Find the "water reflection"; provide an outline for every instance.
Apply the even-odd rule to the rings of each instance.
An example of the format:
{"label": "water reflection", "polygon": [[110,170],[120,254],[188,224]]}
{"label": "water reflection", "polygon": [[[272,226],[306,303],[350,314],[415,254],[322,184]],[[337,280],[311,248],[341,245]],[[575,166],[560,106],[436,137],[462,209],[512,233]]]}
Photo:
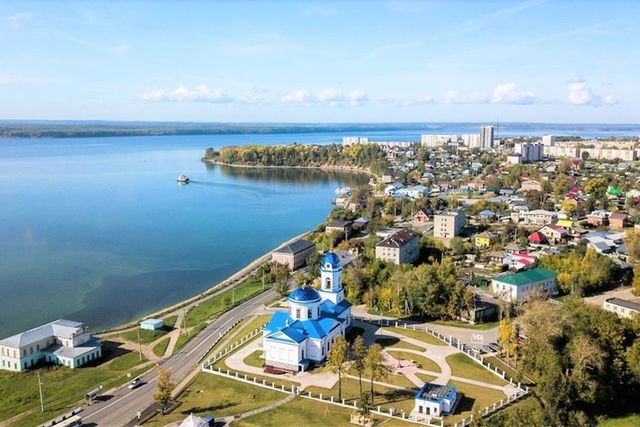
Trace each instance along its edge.
{"label": "water reflection", "polygon": [[253,182],[257,181],[265,183],[283,183],[292,184],[315,185],[322,183],[338,182],[352,186],[363,185],[369,181],[369,176],[363,173],[329,170],[297,168],[248,167],[237,167],[205,163],[207,170],[212,172],[219,168],[221,175],[228,176],[240,180],[244,180]]}

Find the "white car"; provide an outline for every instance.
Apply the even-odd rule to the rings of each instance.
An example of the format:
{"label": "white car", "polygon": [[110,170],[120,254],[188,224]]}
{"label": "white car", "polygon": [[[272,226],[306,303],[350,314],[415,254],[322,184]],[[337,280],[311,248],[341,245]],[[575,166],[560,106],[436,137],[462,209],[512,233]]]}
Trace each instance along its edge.
{"label": "white car", "polygon": [[134,389],[138,387],[143,384],[142,380],[140,378],[136,378],[130,382],[128,386],[129,389]]}

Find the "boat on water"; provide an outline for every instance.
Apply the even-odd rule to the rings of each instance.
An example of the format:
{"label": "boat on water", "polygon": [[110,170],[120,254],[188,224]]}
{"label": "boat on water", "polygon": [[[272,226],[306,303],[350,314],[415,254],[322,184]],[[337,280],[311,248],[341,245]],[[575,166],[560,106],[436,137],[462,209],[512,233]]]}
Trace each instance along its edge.
{"label": "boat on water", "polygon": [[186,175],[179,175],[177,178],[177,182],[180,183],[189,183],[190,180],[189,179]]}

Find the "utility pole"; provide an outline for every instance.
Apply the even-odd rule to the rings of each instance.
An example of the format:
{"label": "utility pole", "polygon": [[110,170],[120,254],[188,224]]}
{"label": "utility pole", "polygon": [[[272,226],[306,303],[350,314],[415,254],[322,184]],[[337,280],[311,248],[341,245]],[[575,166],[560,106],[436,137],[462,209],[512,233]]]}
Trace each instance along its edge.
{"label": "utility pole", "polygon": [[42,383],[40,375],[40,373],[38,370],[37,375],[39,391],[40,403],[41,408],[41,412],[44,412],[44,404],[42,387]]}
{"label": "utility pole", "polygon": [[139,356],[139,360],[142,360],[141,347],[140,330],[138,327],[137,332],[138,346]]}

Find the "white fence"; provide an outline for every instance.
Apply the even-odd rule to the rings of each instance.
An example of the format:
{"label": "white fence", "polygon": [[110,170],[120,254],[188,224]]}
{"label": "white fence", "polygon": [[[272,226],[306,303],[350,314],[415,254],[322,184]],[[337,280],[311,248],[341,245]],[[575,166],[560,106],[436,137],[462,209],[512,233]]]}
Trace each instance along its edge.
{"label": "white fence", "polygon": [[[232,352],[240,346],[251,340],[262,332],[262,327],[259,327],[240,339],[224,349],[214,355],[208,359],[203,363],[203,369],[212,365],[219,360],[224,357],[228,354]],[[232,325],[225,333],[233,327]]]}

